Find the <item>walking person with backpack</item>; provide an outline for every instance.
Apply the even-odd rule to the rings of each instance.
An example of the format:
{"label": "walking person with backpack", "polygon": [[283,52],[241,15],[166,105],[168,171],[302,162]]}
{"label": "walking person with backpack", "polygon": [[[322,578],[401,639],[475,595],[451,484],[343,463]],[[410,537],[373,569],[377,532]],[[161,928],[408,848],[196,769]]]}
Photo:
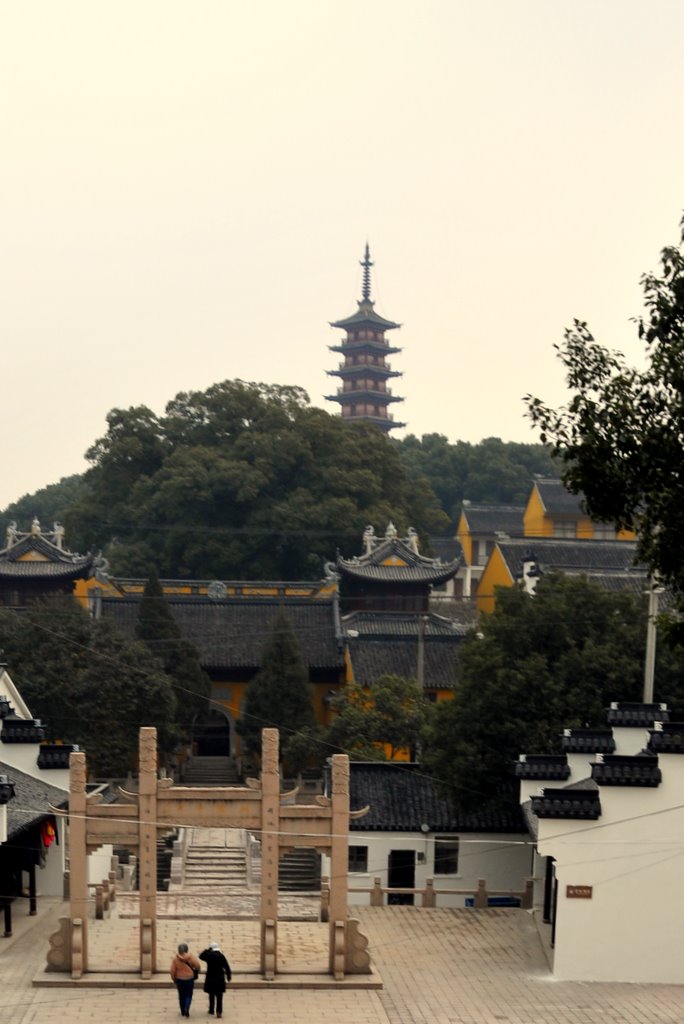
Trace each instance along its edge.
{"label": "walking person with backpack", "polygon": [[204,951],[199,954],[199,958],[207,964],[204,986],[204,991],[209,995],[209,1014],[213,1015],[215,1011],[218,1019],[222,1018],[223,998],[227,983],[231,981],[232,974],[230,966],[224,954],[221,950],[217,942],[212,942]]}
{"label": "walking person with backpack", "polygon": [[171,977],[177,988],[181,1016],[188,1017],[193,995],[194,982],[200,974],[201,965],[196,956],[190,952],[187,943],[180,943],[171,964],[170,971]]}

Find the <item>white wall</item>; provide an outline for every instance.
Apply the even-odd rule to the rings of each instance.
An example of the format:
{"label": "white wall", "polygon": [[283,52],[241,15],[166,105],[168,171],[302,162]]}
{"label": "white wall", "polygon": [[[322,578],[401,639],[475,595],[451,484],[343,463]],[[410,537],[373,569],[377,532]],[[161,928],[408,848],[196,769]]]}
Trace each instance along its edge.
{"label": "white wall", "polygon": [[6,669],[0,669],[0,695],[6,696],[9,700],[12,706],[14,712],[20,719],[30,719],[33,717]]}
{"label": "white wall", "polygon": [[111,869],[111,864],[113,853],[113,847],[109,843],[100,847],[96,850],[88,854],[87,860],[88,882],[94,884],[100,884],[103,880],[107,878]]}
{"label": "white wall", "polygon": [[63,819],[57,819],[56,827],[59,839],[59,846],[56,840],[46,851],[46,862],[44,867],[36,869],[36,887],[39,895],[63,897],[64,885],[65,855],[65,827]]}
{"label": "white wall", "polygon": [[[531,876],[533,859],[533,845],[529,837],[521,834],[464,833],[458,835],[459,843],[458,875],[435,875],[434,865],[435,833],[362,832],[354,830],[349,837],[349,846],[368,846],[368,872],[348,874],[349,887],[371,888],[376,877],[380,877],[382,886],[388,886],[388,859],[391,850],[413,850],[415,854],[415,888],[422,889],[428,878],[434,878],[434,889],[476,889],[480,877],[485,879],[488,889],[521,891],[527,878]],[[464,906],[465,895],[437,895],[437,906]],[[366,894],[349,893],[349,904],[368,904],[370,897]],[[322,864],[322,874],[330,876],[330,860],[324,856]],[[420,897],[416,896],[415,903],[420,905]]]}
{"label": "white wall", "polygon": [[[600,791],[602,815],[596,822],[559,819],[539,819],[539,852],[555,857],[558,897],[553,974],[559,979],[598,981],[683,984],[684,980],[684,806],[684,755],[659,755],[663,781],[658,788],[601,786]],[[592,886],[592,899],[573,899],[566,896],[566,885]]]}

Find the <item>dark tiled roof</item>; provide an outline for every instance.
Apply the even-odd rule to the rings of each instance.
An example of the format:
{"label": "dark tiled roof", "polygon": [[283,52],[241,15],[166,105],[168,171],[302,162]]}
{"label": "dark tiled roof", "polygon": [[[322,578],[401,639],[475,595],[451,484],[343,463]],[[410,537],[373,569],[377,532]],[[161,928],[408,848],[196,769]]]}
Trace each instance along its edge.
{"label": "dark tiled roof", "polygon": [[596,820],[601,814],[600,800],[596,788],[578,789],[570,787],[566,788],[544,788],[542,796],[531,796],[531,811],[539,818],[554,818]]}
{"label": "dark tiled roof", "polygon": [[39,534],[23,537],[15,543],[0,550],[0,578],[78,578],[88,575],[93,563],[93,555],[83,556],[64,550]]}
{"label": "dark tiled roof", "polygon": [[425,637],[463,637],[470,631],[467,626],[433,613],[425,615],[403,613],[355,611],[345,616],[341,622],[346,636],[350,636],[352,632],[380,637],[417,637],[421,627],[421,619]]}
{"label": "dark tiled roof", "polygon": [[549,514],[568,515],[586,515],[582,508],[581,497],[568,491],[558,478],[537,478],[534,483],[545,509]]}
{"label": "dark tiled roof", "polygon": [[91,558],[85,558],[79,563],[53,563],[45,561],[34,561],[12,562],[0,560],[0,579],[74,579],[83,578],[89,574],[91,563]]}
{"label": "dark tiled roof", "polygon": [[[436,584],[446,581],[454,576],[459,566],[459,557],[445,564],[436,559],[426,557],[419,554],[400,538],[395,537],[382,539],[370,553],[349,559],[337,556],[336,567],[344,576],[356,579],[365,580]],[[404,564],[382,564],[389,560],[398,561]]]}
{"label": "dark tiled roof", "polygon": [[601,761],[592,764],[592,779],[600,785],[607,786],[655,787],[659,785],[662,779],[657,756],[644,754],[634,756],[618,755],[605,755]]}
{"label": "dark tiled roof", "polygon": [[[303,659],[310,669],[339,668],[343,663],[343,654],[338,645],[335,626],[335,608],[333,600],[288,598],[281,600],[241,597],[216,601],[206,598],[169,598],[167,603],[182,633],[198,650],[201,663],[205,668],[260,668],[264,645],[270,640],[278,614],[283,610],[290,621],[301,648]],[[102,598],[102,615],[126,635],[135,636],[140,597]]]}
{"label": "dark tiled roof", "polygon": [[342,574],[350,578],[366,581],[387,582],[402,584],[411,583],[419,583],[429,585],[437,585],[451,579],[455,574],[458,568],[458,561],[445,567],[411,566],[356,565],[339,559],[336,566]]}
{"label": "dark tiled roof", "polygon": [[[396,638],[390,640],[365,637],[347,640],[354,680],[362,684],[371,685],[384,675],[393,675],[416,679],[418,672],[418,639]],[[458,638],[446,642],[441,639],[426,639],[424,647],[423,674],[425,689],[450,689],[455,686],[458,655]]]}
{"label": "dark tiled roof", "polygon": [[612,754],[615,750],[615,742],[613,737],[612,730],[590,729],[573,729],[565,731],[561,738],[561,749],[566,753]]}
{"label": "dark tiled roof", "polygon": [[0,735],[0,740],[4,743],[39,743],[45,739],[45,728],[41,723],[40,719],[23,719],[16,717],[5,717],[2,721],[2,729]]}
{"label": "dark tiled roof", "polygon": [[663,723],[660,728],[649,730],[649,741],[647,747],[648,751],[655,754],[684,754],[684,722]]}
{"label": "dark tiled roof", "polygon": [[544,755],[524,755],[524,759],[514,762],[514,773],[517,778],[531,780],[564,780],[570,777],[570,767],[568,766],[566,754],[556,755],[542,754]]}
{"label": "dark tiled roof", "polygon": [[353,761],[350,765],[350,803],[353,811],[369,805],[369,813],[364,817],[350,821],[350,831],[392,831],[421,832],[421,825],[426,824],[431,832],[526,832],[520,808],[512,801],[505,810],[485,805],[473,813],[463,813],[439,795],[432,780],[423,774],[419,765],[382,762],[363,763]]}
{"label": "dark tiled roof", "polygon": [[608,582],[621,574],[628,579],[635,577],[642,588],[646,576],[645,569],[633,565],[637,546],[634,542],[624,541],[582,540],[549,538],[519,538],[498,541],[497,545],[514,579],[522,575],[524,562],[535,561],[542,572],[558,571],[581,573],[591,577],[605,575]]}
{"label": "dark tiled roof", "polygon": [[669,712],[666,705],[655,703],[615,702],[606,712],[607,725],[621,727],[634,727],[647,728],[652,726],[656,721],[663,722],[669,722]]}
{"label": "dark tiled roof", "polygon": [[389,330],[399,328],[401,325],[395,322],[387,320],[375,312],[373,302],[369,300],[362,300],[358,302],[359,309],[355,313],[348,317],[331,323],[331,327],[346,329],[360,327],[366,325],[383,330]]}
{"label": "dark tiled roof", "polygon": [[431,548],[437,558],[444,562],[450,562],[462,559],[462,548],[460,542],[454,537],[440,537],[432,536],[429,540]]}
{"label": "dark tiled roof", "polygon": [[486,534],[490,535],[500,532],[513,536],[521,536],[523,532],[523,521],[524,507],[511,505],[493,505],[470,503],[464,504],[462,510],[471,534]]}
{"label": "dark tiled roof", "polygon": [[39,750],[37,764],[39,768],[46,769],[69,769],[69,757],[71,752],[80,751],[80,746],[72,744],[55,744],[41,743]]}
{"label": "dark tiled roof", "polygon": [[12,839],[25,829],[45,818],[52,816],[48,805],[59,807],[67,803],[68,795],[66,791],[32,777],[8,764],[0,762],[0,773],[8,776],[9,781],[15,783],[15,797],[7,804],[8,838]]}

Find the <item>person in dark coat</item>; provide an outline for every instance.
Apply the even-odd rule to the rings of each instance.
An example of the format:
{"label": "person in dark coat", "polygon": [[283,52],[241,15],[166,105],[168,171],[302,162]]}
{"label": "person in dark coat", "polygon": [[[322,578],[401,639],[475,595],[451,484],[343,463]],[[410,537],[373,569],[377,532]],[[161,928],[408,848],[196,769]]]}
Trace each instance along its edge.
{"label": "person in dark coat", "polygon": [[209,997],[209,1014],[213,1015],[216,1010],[217,1019],[222,1017],[223,1001],[223,995],[226,989],[226,983],[231,981],[232,974],[230,966],[218,943],[212,942],[209,947],[200,953],[198,958],[207,964],[204,988]]}

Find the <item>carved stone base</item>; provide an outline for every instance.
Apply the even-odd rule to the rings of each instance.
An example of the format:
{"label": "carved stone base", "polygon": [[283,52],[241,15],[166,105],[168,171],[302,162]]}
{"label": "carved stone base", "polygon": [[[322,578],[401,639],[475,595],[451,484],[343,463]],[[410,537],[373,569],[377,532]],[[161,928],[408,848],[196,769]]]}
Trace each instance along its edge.
{"label": "carved stone base", "polygon": [[263,922],[262,935],[263,948],[262,955],[263,976],[265,980],[273,980],[275,976],[276,962],[276,928],[275,921],[270,918]]}
{"label": "carved stone base", "polygon": [[360,923],[358,919],[348,919],[346,923],[345,962],[345,974],[371,974],[370,954],[368,948],[368,939],[359,929]]}
{"label": "carved stone base", "polygon": [[46,972],[71,972],[71,925],[69,917],[60,917],[58,930],[49,937],[49,946],[47,957]]}

